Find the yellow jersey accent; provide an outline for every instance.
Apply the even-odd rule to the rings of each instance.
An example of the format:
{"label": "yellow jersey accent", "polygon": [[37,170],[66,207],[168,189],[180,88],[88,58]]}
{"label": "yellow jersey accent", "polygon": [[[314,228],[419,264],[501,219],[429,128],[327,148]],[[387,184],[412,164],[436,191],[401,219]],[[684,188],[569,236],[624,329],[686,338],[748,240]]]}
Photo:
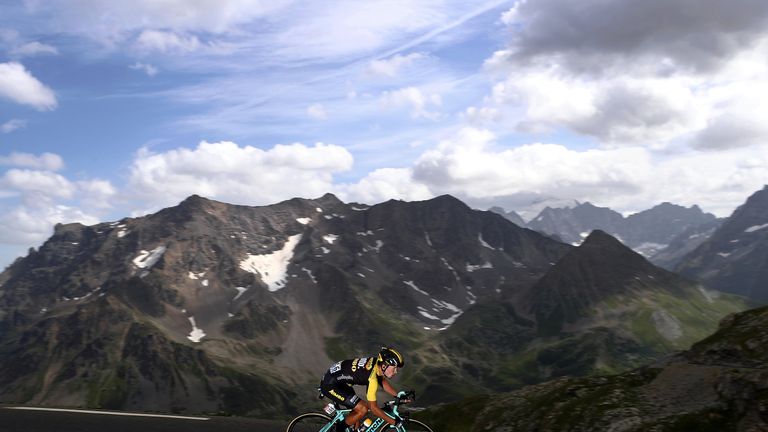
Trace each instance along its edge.
{"label": "yellow jersey accent", "polygon": [[378,390],[379,384],[379,376],[381,376],[379,367],[372,370],[368,380],[368,384],[366,398],[370,402],[376,402],[376,394]]}

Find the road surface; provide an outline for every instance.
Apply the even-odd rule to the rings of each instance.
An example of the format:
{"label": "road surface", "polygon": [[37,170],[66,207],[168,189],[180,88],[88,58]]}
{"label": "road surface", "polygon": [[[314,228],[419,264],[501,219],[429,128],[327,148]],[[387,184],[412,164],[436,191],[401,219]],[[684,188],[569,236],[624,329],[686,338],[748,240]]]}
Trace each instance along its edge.
{"label": "road surface", "polygon": [[0,431],[5,432],[246,432],[284,432],[288,421],[273,421],[234,417],[175,416],[103,411],[71,410],[55,410],[39,408],[12,406],[0,406]]}

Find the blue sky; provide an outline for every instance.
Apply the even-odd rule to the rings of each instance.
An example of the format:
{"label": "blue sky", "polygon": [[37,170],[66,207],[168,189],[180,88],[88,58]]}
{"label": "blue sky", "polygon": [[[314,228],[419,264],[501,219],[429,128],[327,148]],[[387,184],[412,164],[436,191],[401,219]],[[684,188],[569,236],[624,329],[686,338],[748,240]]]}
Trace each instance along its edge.
{"label": "blue sky", "polygon": [[55,223],[94,223],[141,215],[176,204],[192,193],[235,204],[265,205],[296,196],[312,198],[330,191],[346,201],[374,203],[393,198],[418,201],[448,192],[481,209],[496,205],[530,214],[544,202],[588,201],[629,214],[668,200],[725,216],[768,181],[768,112],[763,105],[768,96],[768,2],[754,0],[655,0],[403,1],[136,0],[128,3],[90,0],[31,0],[0,2],[0,264],[5,265],[49,237]]}

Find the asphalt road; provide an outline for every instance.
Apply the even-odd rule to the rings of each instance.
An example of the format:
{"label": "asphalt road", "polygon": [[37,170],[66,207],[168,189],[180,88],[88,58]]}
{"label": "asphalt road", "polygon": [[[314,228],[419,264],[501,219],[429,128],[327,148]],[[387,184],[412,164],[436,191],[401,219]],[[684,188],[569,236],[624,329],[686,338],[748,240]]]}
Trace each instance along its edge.
{"label": "asphalt road", "polygon": [[11,406],[0,406],[0,432],[246,432],[283,432],[288,422],[270,421],[236,417],[214,417],[156,416],[141,414],[101,411],[96,412],[80,411],[57,411],[21,409]]}

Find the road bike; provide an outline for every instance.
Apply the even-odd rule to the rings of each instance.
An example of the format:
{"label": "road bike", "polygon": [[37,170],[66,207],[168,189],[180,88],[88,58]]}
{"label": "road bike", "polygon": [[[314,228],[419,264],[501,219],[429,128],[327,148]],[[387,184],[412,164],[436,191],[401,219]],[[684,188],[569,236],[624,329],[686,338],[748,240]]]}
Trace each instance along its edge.
{"label": "road bike", "polygon": [[[351,410],[347,409],[341,409],[335,402],[332,407],[335,409],[331,412],[332,416],[328,414],[316,412],[312,412],[299,415],[290,422],[286,428],[286,432],[333,432],[337,422],[343,421],[346,416]],[[377,417],[373,417],[374,420],[364,432],[434,432],[431,428],[425,424],[417,420],[409,418],[409,413],[399,413],[399,406],[406,403],[406,400],[412,399],[412,395],[409,395],[404,398],[397,398],[384,404],[382,410],[396,420],[404,420],[403,426],[396,428],[392,425],[387,424],[383,419]]]}

